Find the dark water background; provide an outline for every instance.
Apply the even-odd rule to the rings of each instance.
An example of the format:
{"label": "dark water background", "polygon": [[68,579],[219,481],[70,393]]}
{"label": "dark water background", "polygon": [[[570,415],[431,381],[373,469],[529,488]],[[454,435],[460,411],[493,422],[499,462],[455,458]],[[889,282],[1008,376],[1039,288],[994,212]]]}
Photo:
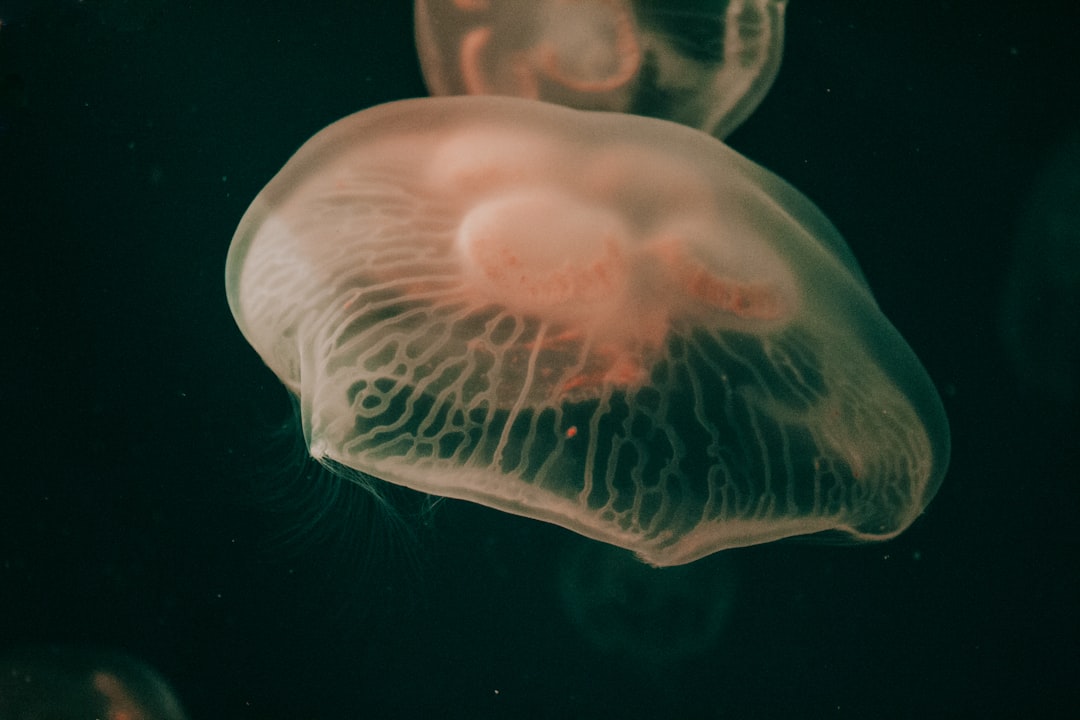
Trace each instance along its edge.
{"label": "dark water background", "polygon": [[[1077,380],[1078,226],[1075,211],[1050,224],[1075,240],[1014,250],[1039,171],[1080,127],[1080,46],[1072,2],[914,1],[899,3],[792,0],[783,66],[772,92],[729,144],[791,182],[819,205],[848,239],[883,309],[920,356],[943,395],[953,430],[953,462],[939,496],[916,525],[895,542],[854,548],[785,543],[729,552],[689,580],[725,610],[714,641],[656,661],[641,647],[591,634],[568,576],[593,549],[563,530],[459,503],[443,503],[432,516],[406,518],[410,533],[363,509],[362,499],[305,469],[293,440],[289,399],[237,332],[223,298],[223,262],[232,231],[254,195],[306,138],[339,117],[381,102],[425,94],[413,49],[410,3],[60,0],[0,1],[0,385],[3,403],[0,472],[0,648],[44,643],[117,648],[144,659],[172,682],[193,718],[524,717],[1071,717],[1077,701],[1077,553],[1080,403],[1066,381],[1026,355],[1012,363],[1002,336],[1019,339]],[[611,600],[607,638],[626,625],[640,632],[689,615],[686,606],[628,582]],[[1037,271],[1019,272],[1021,312],[1001,315],[1011,269],[1028,252]]]}

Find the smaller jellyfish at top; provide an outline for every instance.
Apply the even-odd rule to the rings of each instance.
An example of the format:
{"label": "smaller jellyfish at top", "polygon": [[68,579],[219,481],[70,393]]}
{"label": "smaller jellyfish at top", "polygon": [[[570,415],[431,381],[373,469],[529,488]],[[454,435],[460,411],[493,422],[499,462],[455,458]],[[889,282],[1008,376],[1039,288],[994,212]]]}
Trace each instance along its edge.
{"label": "smaller jellyfish at top", "polygon": [[623,112],[672,120],[725,138],[756,109],[775,79],[782,55],[785,0],[494,0],[416,0],[416,40],[426,84],[433,95],[505,95],[541,100],[580,109]]}

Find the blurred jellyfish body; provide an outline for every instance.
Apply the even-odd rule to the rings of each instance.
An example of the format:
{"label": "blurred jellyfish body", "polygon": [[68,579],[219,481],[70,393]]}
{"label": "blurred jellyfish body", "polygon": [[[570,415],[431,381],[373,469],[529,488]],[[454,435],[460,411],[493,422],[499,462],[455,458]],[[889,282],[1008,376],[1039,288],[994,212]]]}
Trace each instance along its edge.
{"label": "blurred jellyfish body", "polygon": [[1023,389],[1063,408],[1076,408],[1080,400],[1080,135],[1074,135],[1057,147],[1036,177],[1018,221],[1012,263],[1008,273],[1002,308],[1002,335]]}
{"label": "blurred jellyfish body", "polygon": [[183,720],[186,716],[171,688],[155,671],[140,661],[120,653],[88,649],[44,646],[10,650],[0,657],[0,718],[7,720],[36,719],[63,720],[80,720],[84,718],[100,718],[104,720]]}
{"label": "blurred jellyfish body", "polygon": [[542,100],[581,109],[617,111],[670,119],[724,138],[754,111],[772,85],[781,61],[786,0],[484,0],[417,0],[415,7],[417,45],[426,82],[433,95],[503,95]]}
{"label": "blurred jellyfish body", "polygon": [[561,565],[558,584],[563,609],[582,637],[598,652],[651,672],[674,668],[713,649],[729,620],[738,585],[733,559],[723,554],[708,561],[670,568],[652,568],[639,562],[625,550],[598,543],[578,543],[570,545]]}
{"label": "blurred jellyfish body", "polygon": [[948,429],[938,396],[916,357],[879,310],[843,240],[820,211],[790,186],[710,136],[673,123],[631,115],[587,112],[502,96],[406,100],[369,109],[335,123],[306,143],[252,203],[234,237],[226,265],[227,298],[240,329],[267,364],[299,399],[303,429],[311,456],[332,468],[545,521],[632,551],[654,566],[677,565],[723,549],[833,530],[859,541],[889,539],[911,524],[934,495],[948,462]]}

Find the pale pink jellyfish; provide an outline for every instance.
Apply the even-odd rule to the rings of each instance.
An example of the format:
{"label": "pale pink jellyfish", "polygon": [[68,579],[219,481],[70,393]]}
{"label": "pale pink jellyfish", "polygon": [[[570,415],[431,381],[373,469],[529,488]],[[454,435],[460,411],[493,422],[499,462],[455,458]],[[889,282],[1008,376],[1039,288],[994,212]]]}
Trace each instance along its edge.
{"label": "pale pink jellyfish", "polygon": [[779,68],[783,44],[784,0],[478,0],[416,0],[416,41],[427,86],[434,95],[507,95],[547,101],[578,108],[627,112],[674,120],[724,138],[758,106],[771,85]]}
{"label": "pale pink jellyfish", "polygon": [[1007,275],[1002,307],[1002,336],[1018,377],[1021,391],[1064,408],[1077,408],[1080,403],[1080,135],[1073,135],[1057,146],[1034,178],[1018,219],[1012,262]]}
{"label": "pale pink jellyfish", "polygon": [[606,544],[581,542],[566,545],[559,568],[558,586],[562,608],[581,636],[595,649],[617,662],[645,670],[652,675],[675,672],[714,648],[729,621],[738,584],[738,573],[730,554],[714,555],[705,561],[668,568],[652,568],[641,563],[624,550]]}
{"label": "pale pink jellyfish", "polygon": [[915,356],[878,309],[843,241],[824,216],[796,190],[708,135],[668,122],[631,115],[595,113],[504,97],[453,97],[396,102],[357,113],[325,129],[303,146],[251,205],[234,237],[226,268],[229,304],[245,337],[298,399],[311,456],[326,464],[436,495],[459,498],[555,524],[626,549],[654,565],[677,565],[726,548],[834,529],[861,541],[894,537],[918,516],[938,487],[948,459],[948,430],[937,394]]}
{"label": "pale pink jellyfish", "polygon": [[151,668],[137,659],[117,652],[57,646],[33,646],[6,650],[0,657],[0,718],[7,720],[62,720],[70,718],[99,718],[103,720],[183,720],[187,717],[170,686]]}

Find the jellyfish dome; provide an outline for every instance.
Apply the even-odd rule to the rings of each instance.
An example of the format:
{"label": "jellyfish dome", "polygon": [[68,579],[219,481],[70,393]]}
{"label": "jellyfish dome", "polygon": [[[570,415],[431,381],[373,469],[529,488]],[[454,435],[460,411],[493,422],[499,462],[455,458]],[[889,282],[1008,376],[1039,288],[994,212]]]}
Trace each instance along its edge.
{"label": "jellyfish dome", "polygon": [[463,499],[551,523],[634,552],[654,566],[678,565],[726,548],[830,530],[864,541],[893,537],[914,521],[936,491],[948,460],[948,429],[937,394],[914,354],[878,309],[847,247],[827,219],[796,190],[710,136],[675,123],[637,116],[583,111],[516,98],[490,96],[406,100],[366,110],[334,123],[306,143],[257,197],[236,231],[225,268],[229,302],[240,329],[271,369],[299,399],[303,430],[313,458],[434,495]]}
{"label": "jellyfish dome", "polygon": [[724,138],[751,114],[771,87],[781,63],[785,0],[489,0],[415,0],[416,42],[426,83],[433,95],[506,95],[547,101],[581,109],[626,112],[673,120]]}
{"label": "jellyfish dome", "polygon": [[669,568],[652,568],[642,564],[624,550],[606,544],[581,542],[567,546],[560,564],[558,584],[562,608],[583,640],[610,660],[657,675],[680,670],[714,648],[730,621],[739,583],[737,568],[729,555],[721,553],[700,562]]}

